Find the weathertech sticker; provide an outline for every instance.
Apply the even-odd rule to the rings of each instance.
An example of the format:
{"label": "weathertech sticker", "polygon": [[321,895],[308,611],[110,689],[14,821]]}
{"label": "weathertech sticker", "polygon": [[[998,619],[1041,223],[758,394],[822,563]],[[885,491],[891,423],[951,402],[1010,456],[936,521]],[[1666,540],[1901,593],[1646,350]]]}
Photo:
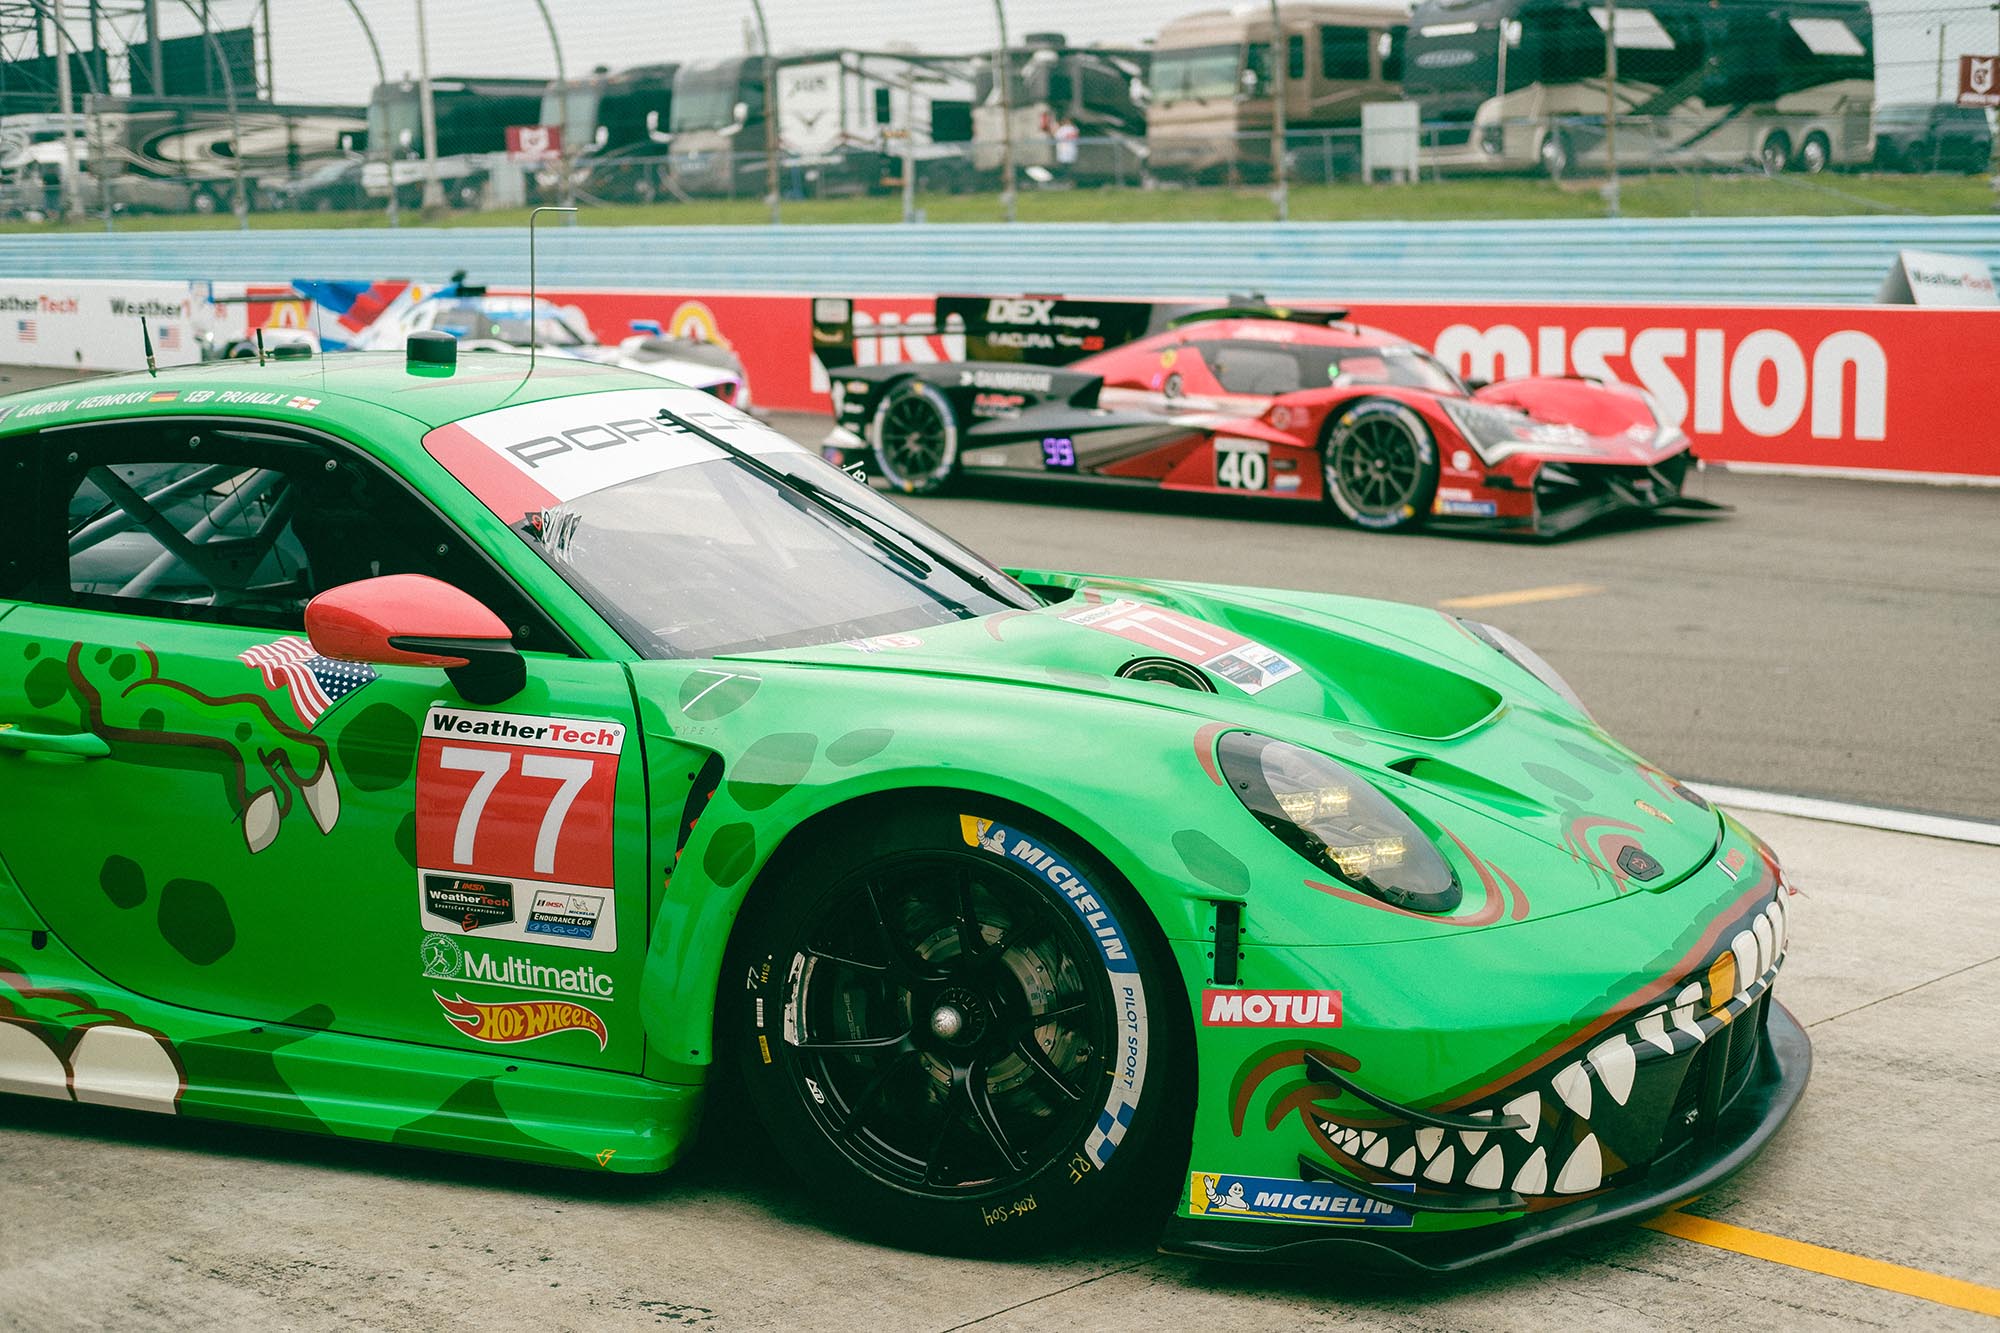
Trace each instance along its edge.
{"label": "weathertech sticker", "polygon": [[416,833],[421,925],[443,933],[608,952],[616,948],[614,877],[616,783],[626,727],[614,721],[494,713],[437,703],[426,711],[416,770]]}
{"label": "weathertech sticker", "polygon": [[1248,991],[1210,989],[1203,992],[1202,1022],[1206,1026],[1281,1028],[1337,1028],[1341,1026],[1341,993],[1337,991]]}
{"label": "weathertech sticker", "polygon": [[1253,695],[1300,670],[1296,664],[1268,648],[1231,631],[1168,609],[1125,598],[1105,603],[1086,606],[1064,613],[1062,618],[1101,631],[1207,669]]}
{"label": "weathertech sticker", "polygon": [[476,1040],[500,1045],[528,1041],[566,1031],[582,1031],[594,1035],[603,1051],[609,1038],[604,1022],[593,1010],[579,1003],[556,1000],[533,1000],[490,1002],[468,1001],[459,996],[449,999],[433,991],[451,1027]]}
{"label": "weathertech sticker", "polygon": [[[1116,1072],[1107,1103],[1082,1151],[1101,1168],[1108,1163],[1136,1111],[1145,1076],[1147,1016],[1142,980],[1125,937],[1111,912],[1086,879],[1057,854],[1042,846],[1036,839],[991,820],[961,814],[961,834],[966,845],[1013,861],[1041,877],[1063,895],[1098,945],[1110,979],[1118,1021],[1118,1047],[1110,1054]],[[789,1007],[786,1014],[787,1040],[795,1043]]]}

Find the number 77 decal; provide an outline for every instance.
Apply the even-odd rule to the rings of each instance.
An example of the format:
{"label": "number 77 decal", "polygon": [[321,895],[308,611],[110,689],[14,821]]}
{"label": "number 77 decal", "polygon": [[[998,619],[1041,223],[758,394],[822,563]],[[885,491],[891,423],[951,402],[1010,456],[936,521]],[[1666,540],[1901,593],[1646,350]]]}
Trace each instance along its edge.
{"label": "number 77 decal", "polygon": [[415,811],[421,926],[430,930],[594,950],[615,949],[614,848],[617,772],[625,730],[620,723],[477,712],[439,704],[429,709],[418,756]]}

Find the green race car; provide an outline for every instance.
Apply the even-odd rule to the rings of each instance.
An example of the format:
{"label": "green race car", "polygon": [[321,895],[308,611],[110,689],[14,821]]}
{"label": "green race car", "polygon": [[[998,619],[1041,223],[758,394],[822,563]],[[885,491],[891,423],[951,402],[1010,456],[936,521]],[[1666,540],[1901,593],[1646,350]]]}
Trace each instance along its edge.
{"label": "green race car", "polygon": [[807,451],[706,395],[607,367],[468,354],[419,336],[408,355],[234,364],[78,384],[0,400],[0,470],[17,524],[0,563],[0,1090],[620,1173],[663,1170],[689,1146],[712,1081],[726,1075],[815,1194],[875,1235],[956,1251],[1041,1244],[1112,1210],[1167,1209],[1166,1249],[1214,1256],[1463,1265],[1685,1200],[1743,1164],[1775,1133],[1806,1084],[1808,1040],[1770,991],[1786,950],[1787,892],[1774,856],[1725,814],[1608,738],[1543,661],[1500,631],[1421,608],[1321,595],[994,568]]}

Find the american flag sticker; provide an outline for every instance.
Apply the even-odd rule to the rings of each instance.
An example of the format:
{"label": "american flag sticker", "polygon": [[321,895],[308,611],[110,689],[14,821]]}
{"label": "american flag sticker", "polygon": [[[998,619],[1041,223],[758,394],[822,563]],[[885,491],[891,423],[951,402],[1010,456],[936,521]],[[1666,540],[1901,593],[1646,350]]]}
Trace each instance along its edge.
{"label": "american flag sticker", "polygon": [[16,323],[18,341],[24,343],[32,343],[37,340],[38,328],[37,321],[30,319],[19,319]]}
{"label": "american flag sticker", "polygon": [[159,341],[159,345],[162,350],[170,351],[179,350],[181,337],[179,326],[168,324],[161,327]]}
{"label": "american flag sticker", "polygon": [[287,406],[295,410],[310,411],[315,410],[320,403],[320,399],[301,396],[290,398]]}
{"label": "american flag sticker", "polygon": [[307,640],[288,637],[269,644],[257,645],[239,654],[239,660],[260,671],[266,690],[282,690],[290,699],[302,725],[310,729],[318,717],[343,698],[378,678],[378,672],[364,664],[331,659],[317,654]]}

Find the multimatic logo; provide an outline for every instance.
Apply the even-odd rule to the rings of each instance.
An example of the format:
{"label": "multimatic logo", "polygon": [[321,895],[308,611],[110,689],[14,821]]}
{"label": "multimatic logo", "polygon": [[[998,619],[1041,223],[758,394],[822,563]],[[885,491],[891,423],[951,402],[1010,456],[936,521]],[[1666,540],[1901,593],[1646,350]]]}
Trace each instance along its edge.
{"label": "multimatic logo", "polygon": [[518,957],[508,957],[475,948],[466,948],[454,937],[427,933],[419,948],[423,976],[432,980],[447,980],[610,1000],[614,998],[615,980],[588,964],[571,967],[546,966]]}

